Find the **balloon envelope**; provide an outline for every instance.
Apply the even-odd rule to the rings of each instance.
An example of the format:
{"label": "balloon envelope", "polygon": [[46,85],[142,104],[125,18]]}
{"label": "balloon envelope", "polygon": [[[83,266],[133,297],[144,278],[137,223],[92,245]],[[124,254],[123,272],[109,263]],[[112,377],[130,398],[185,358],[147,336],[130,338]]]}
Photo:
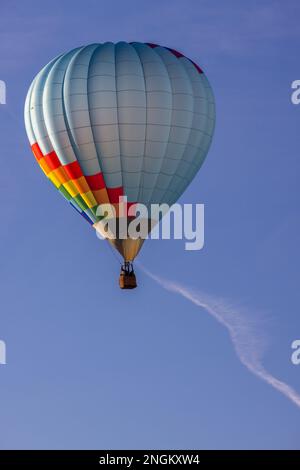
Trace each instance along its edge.
{"label": "balloon envelope", "polygon": [[[86,220],[94,225],[100,220],[96,213],[99,204],[108,203],[117,204],[121,195],[127,196],[128,203],[142,203],[149,207],[151,203],[166,203],[171,205],[178,199],[202,165],[210,146],[215,124],[215,108],[213,94],[207,78],[200,67],[177,51],[154,44],[120,42],[116,44],[109,43],[93,44],[75,49],[56,58],[43,68],[33,81],[27,95],[25,106],[25,124],[32,150],[41,168],[59,191]],[[140,249],[143,240],[118,240],[113,243],[127,261],[131,261]]]}

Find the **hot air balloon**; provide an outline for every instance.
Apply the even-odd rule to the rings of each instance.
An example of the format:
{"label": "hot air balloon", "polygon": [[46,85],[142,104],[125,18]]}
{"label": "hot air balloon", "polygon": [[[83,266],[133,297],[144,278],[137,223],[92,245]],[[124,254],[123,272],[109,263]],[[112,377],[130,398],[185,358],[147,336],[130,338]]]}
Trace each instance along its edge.
{"label": "hot air balloon", "polygon": [[[98,205],[109,203],[118,206],[120,197],[127,196],[127,207],[138,202],[149,206],[153,203],[174,204],[190,183],[201,166],[207,154],[213,135],[215,120],[215,108],[213,94],[206,76],[197,64],[176,50],[149,43],[106,42],[76,48],[55,58],[39,72],[30,86],[25,102],[25,124],[32,151],[42,170],[67,201],[95,228],[101,232],[101,219],[97,212]],[[117,238],[108,240],[124,259],[120,277],[120,288],[137,287],[132,264],[142,246],[144,238],[130,238],[124,239]]]}

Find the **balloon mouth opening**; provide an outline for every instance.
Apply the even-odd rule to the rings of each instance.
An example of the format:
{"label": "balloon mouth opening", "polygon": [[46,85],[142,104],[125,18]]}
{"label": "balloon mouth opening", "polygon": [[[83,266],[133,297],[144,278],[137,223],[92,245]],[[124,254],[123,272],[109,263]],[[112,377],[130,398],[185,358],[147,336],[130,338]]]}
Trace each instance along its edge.
{"label": "balloon mouth opening", "polygon": [[140,239],[146,239],[157,223],[157,221],[153,219],[148,218],[130,217],[120,217],[116,218],[103,218],[97,222],[92,225],[96,231],[101,237],[105,239],[114,239],[118,240],[133,239],[131,240]]}
{"label": "balloon mouth opening", "polygon": [[95,223],[93,226],[96,231],[98,238],[107,240],[111,246],[119,252],[125,262],[132,262],[138,254],[144,242],[148,237],[149,234],[156,224],[156,222],[152,219],[138,219],[134,217],[125,218],[103,219]]}

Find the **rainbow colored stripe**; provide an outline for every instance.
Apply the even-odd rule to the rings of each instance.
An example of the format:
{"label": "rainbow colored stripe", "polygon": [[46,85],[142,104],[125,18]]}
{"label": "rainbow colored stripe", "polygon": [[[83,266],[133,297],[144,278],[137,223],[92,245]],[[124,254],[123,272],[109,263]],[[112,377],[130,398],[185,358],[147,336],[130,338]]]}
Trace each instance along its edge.
{"label": "rainbow colored stripe", "polygon": [[100,220],[96,213],[99,204],[110,203],[117,206],[119,202],[119,197],[124,195],[122,187],[114,188],[106,188],[104,179],[102,173],[98,173],[94,175],[84,176],[80,166],[77,161],[70,163],[66,165],[62,165],[57,155],[54,151],[44,156],[37,142],[30,147],[41,169],[47,177],[64,197],[91,225]]}

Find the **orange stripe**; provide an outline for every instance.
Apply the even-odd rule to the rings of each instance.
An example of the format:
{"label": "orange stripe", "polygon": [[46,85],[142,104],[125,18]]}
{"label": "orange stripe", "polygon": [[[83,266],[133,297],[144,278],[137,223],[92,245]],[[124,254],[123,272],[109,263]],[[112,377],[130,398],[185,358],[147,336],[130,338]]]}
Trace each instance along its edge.
{"label": "orange stripe", "polygon": [[41,167],[47,176],[48,176],[48,175],[51,171],[51,170],[47,164],[44,157],[42,157],[38,162]]}
{"label": "orange stripe", "polygon": [[64,169],[63,166],[60,167],[52,171],[55,175],[61,182],[63,184],[69,181],[69,178]]}
{"label": "orange stripe", "polygon": [[38,144],[39,143],[34,143],[31,147],[32,151],[34,155],[38,161],[42,158],[43,158],[43,155],[41,150]]}
{"label": "orange stripe", "polygon": [[103,189],[95,190],[94,189],[93,194],[98,204],[102,204],[109,203],[109,200],[106,189],[104,187]]}
{"label": "orange stripe", "polygon": [[72,181],[77,189],[78,189],[80,193],[86,193],[90,191],[91,191],[90,186],[88,185],[86,180],[84,176],[81,177],[77,179],[73,179]]}

